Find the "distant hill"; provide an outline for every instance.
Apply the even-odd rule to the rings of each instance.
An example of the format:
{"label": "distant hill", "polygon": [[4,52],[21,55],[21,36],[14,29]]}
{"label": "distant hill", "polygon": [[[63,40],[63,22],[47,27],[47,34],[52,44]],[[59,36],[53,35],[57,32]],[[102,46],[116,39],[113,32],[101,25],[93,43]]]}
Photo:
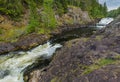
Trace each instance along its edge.
{"label": "distant hill", "polygon": [[112,10],[108,12],[107,16],[109,17],[113,17],[114,18],[118,16],[119,14],[120,16],[120,6],[118,9]]}

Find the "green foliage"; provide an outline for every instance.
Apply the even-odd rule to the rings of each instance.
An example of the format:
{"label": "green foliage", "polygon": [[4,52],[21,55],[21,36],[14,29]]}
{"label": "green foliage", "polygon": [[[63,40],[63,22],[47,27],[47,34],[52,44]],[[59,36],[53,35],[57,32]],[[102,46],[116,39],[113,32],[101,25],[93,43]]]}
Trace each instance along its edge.
{"label": "green foliage", "polygon": [[38,0],[40,1],[36,0],[0,0],[0,7],[1,5],[0,9],[0,13],[3,14],[9,15],[11,18],[15,18],[13,17],[17,18],[21,16],[24,12],[26,7],[31,7],[32,9],[32,5],[34,9],[35,5],[38,5],[36,6],[41,5],[43,4],[43,0]]}
{"label": "green foliage", "polygon": [[29,24],[27,27],[27,33],[31,33],[36,31],[39,26],[39,21],[38,20],[31,17]]}
{"label": "green foliage", "polygon": [[86,10],[87,6],[87,4],[83,1],[82,0],[79,4],[79,6],[80,6],[82,10]]}
{"label": "green foliage", "polygon": [[117,62],[117,60],[109,59],[101,59],[97,61],[96,62],[96,63],[89,66],[86,66],[86,67],[85,71],[81,74],[88,74],[95,70],[100,68],[106,65],[112,64],[116,62]]}
{"label": "green foliage", "polygon": [[22,4],[22,0],[0,0],[0,5],[1,5],[0,9],[0,13],[5,14],[11,16],[11,18],[13,17],[17,17],[15,16],[19,17],[23,12],[24,8]]}
{"label": "green foliage", "polygon": [[41,4],[43,9],[42,13],[41,11],[39,15],[37,11],[38,5],[37,6],[38,3],[33,0],[30,2],[28,2],[30,10],[30,19],[29,24],[27,28],[27,32],[29,33],[33,32],[44,33],[45,32],[44,29],[46,27],[50,27],[47,29],[51,29],[56,27],[56,23],[55,14],[53,8],[53,0],[43,0],[45,1],[42,0],[42,3]]}
{"label": "green foliage", "polygon": [[53,8],[53,0],[44,0],[43,6],[44,10],[42,13],[41,19],[42,17],[42,22],[44,22],[44,26],[46,27],[50,27],[51,28],[49,29],[54,28],[56,27],[56,23],[55,14]]}
{"label": "green foliage", "polygon": [[40,25],[39,20],[39,16],[36,9],[37,7],[36,2],[35,4],[34,0],[31,0],[31,2],[28,2],[30,10],[30,17],[29,24],[27,28],[27,31],[28,33],[35,32],[37,29],[38,31],[39,23]]}
{"label": "green foliage", "polygon": [[61,15],[67,12],[67,0],[54,0],[53,2],[55,11],[58,11],[56,13],[60,15]]}
{"label": "green foliage", "polygon": [[0,34],[4,33],[3,32],[3,29],[0,28]]}
{"label": "green foliage", "polygon": [[110,17],[114,17],[114,18],[118,16],[119,14],[120,16],[120,6],[118,9],[112,10],[108,12],[107,16]]}
{"label": "green foliage", "polygon": [[70,5],[76,6],[80,7],[83,11],[88,11],[91,16],[91,17],[96,18],[101,18],[106,16],[107,12],[107,7],[105,2],[104,5],[99,4],[98,0],[67,0],[67,4]]}
{"label": "green foliage", "polygon": [[[1,7],[0,8],[0,13],[9,15],[10,16],[13,18],[17,16],[18,17],[22,15],[20,14],[23,14],[25,7],[29,7],[31,11],[32,9],[32,8],[36,7],[36,8],[40,6],[43,6],[45,10],[45,13],[49,13],[47,12],[52,11],[51,15],[52,14],[53,14],[51,18],[53,17],[52,22],[54,19],[53,15],[55,15],[52,9],[53,9],[57,12],[54,12],[60,15],[62,15],[62,14],[67,12],[67,6],[70,5],[77,6],[81,8],[82,10],[87,11],[88,11],[90,15],[94,18],[100,18],[106,16],[107,10],[106,3],[103,4],[105,5],[100,5],[98,2],[98,0],[29,0],[31,1],[27,0],[1,0],[0,3]],[[34,10],[35,12],[37,11],[35,10]],[[49,16],[48,17],[49,19]],[[54,24],[53,25],[54,27]]]}
{"label": "green foliage", "polygon": [[[22,16],[25,12],[25,10],[30,10],[29,22],[27,28],[27,33],[38,32],[42,33],[46,31],[43,30],[46,29],[50,30],[56,27],[57,23],[56,21],[55,14],[62,15],[67,12],[69,4],[70,5],[79,7],[84,11],[88,11],[91,17],[96,18],[101,18],[105,16],[106,14],[107,9],[106,4],[102,5],[101,6],[98,2],[98,0],[0,0],[0,14],[4,14],[10,16],[12,18],[17,19]],[[40,9],[40,11],[38,14],[38,10]]]}
{"label": "green foliage", "polygon": [[0,37],[0,42],[3,41],[8,42],[12,42],[17,40],[17,38],[23,34],[24,34],[25,30],[26,29],[22,28],[13,27],[13,29],[6,30],[2,30],[2,35],[4,35]]}
{"label": "green foliage", "polygon": [[107,7],[106,3],[104,3],[103,9],[103,13],[106,17],[107,15]]}
{"label": "green foliage", "polygon": [[102,18],[106,16],[107,12],[107,7],[105,2],[104,5],[99,4],[97,0],[90,0],[92,1],[90,5],[91,5],[91,8],[88,10],[90,14],[93,18]]}

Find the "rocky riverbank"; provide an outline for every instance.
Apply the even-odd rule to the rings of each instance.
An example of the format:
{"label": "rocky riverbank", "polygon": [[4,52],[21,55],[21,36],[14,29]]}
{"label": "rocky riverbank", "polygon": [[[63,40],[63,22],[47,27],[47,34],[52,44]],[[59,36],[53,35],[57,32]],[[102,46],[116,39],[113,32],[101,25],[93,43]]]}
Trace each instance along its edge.
{"label": "rocky riverbank", "polygon": [[[94,23],[99,21],[91,19],[88,13],[89,12],[83,11],[78,7],[69,7],[67,13],[62,15],[63,16],[56,15],[55,17],[57,21],[58,27],[56,27],[51,33],[51,29],[50,31],[49,29],[50,33],[48,33],[48,29],[44,29],[47,31],[43,33],[34,33],[26,35],[26,28],[29,23],[29,17],[30,11],[27,10],[24,15],[22,20],[17,22],[18,21],[15,21],[11,20],[8,16],[2,15],[0,15],[0,33],[1,31],[0,36],[1,36],[0,41],[1,41],[0,44],[0,54],[2,54],[18,50],[27,50],[32,48],[36,46],[44,43],[51,38],[57,35],[60,35],[65,32],[68,31],[79,28],[87,27],[92,24],[96,24]],[[24,36],[25,35],[27,36]]]}
{"label": "rocky riverbank", "polygon": [[58,26],[60,27],[58,27],[50,33],[46,35],[47,34],[39,34],[35,33],[29,34],[25,36],[20,37],[16,42],[1,42],[0,45],[0,54],[4,54],[10,52],[20,50],[28,50],[32,48],[37,46],[46,42],[52,38],[57,36],[60,35],[61,35],[66,32],[76,29],[89,27],[90,24],[94,24],[92,23],[89,24],[83,25],[78,24],[68,25]]}
{"label": "rocky riverbank", "polygon": [[0,54],[2,54],[14,51],[21,50],[28,50],[40,44],[42,44],[46,42],[49,38],[48,36],[40,34],[29,34],[29,35],[19,38],[18,41],[12,43],[10,42],[6,42],[8,43],[4,42],[0,43]]}
{"label": "rocky riverbank", "polygon": [[117,23],[119,22],[119,19],[117,19],[106,28],[100,30],[93,35],[89,38],[82,37],[82,38],[71,40],[65,43],[64,46],[60,50],[56,52],[56,54],[50,64],[46,67],[42,69],[39,69],[34,71],[29,74],[28,82],[119,82],[120,78],[120,55],[120,25],[116,24]]}

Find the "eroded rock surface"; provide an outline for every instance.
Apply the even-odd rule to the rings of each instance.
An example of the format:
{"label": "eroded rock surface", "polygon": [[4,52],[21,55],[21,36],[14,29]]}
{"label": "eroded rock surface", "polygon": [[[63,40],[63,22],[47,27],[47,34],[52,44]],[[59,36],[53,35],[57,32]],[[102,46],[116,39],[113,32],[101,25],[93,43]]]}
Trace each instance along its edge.
{"label": "eroded rock surface", "polygon": [[29,34],[29,35],[19,38],[19,40],[15,42],[11,43],[12,42],[5,43],[7,42],[1,43],[0,44],[0,55],[2,55],[2,54],[14,51],[19,50],[28,50],[40,44],[42,44],[48,40],[50,38],[46,35],[38,34]]}
{"label": "eroded rock surface", "polygon": [[3,53],[9,52],[10,51],[14,51],[15,49],[15,47],[10,43],[0,43],[0,54]]}
{"label": "eroded rock surface", "polygon": [[[120,80],[120,28],[118,25],[113,28],[114,27],[108,27],[99,31],[94,35],[89,38],[81,38],[69,41],[65,43],[61,50],[57,51],[52,61],[48,66],[41,70],[40,69],[33,71],[34,75],[33,73],[32,77],[36,77],[38,74],[37,79],[40,80],[35,82],[119,82]],[[33,82],[31,80],[35,79],[30,77],[29,78],[29,82]],[[37,71],[37,73],[34,72]]]}
{"label": "eroded rock surface", "polygon": [[43,34],[44,35],[40,34],[29,34],[29,35],[19,38],[17,42],[14,44],[16,48],[22,49],[23,50],[27,50],[40,44],[42,44],[48,40],[49,38],[49,37]]}

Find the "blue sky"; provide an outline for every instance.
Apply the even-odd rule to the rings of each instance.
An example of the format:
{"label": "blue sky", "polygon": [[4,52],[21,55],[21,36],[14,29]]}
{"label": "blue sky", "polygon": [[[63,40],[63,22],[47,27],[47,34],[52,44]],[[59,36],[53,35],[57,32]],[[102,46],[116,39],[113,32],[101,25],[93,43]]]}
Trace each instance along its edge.
{"label": "blue sky", "polygon": [[111,10],[115,9],[119,7],[120,7],[120,0],[99,0],[99,1],[102,5],[105,1],[106,2],[108,9],[108,11]]}

